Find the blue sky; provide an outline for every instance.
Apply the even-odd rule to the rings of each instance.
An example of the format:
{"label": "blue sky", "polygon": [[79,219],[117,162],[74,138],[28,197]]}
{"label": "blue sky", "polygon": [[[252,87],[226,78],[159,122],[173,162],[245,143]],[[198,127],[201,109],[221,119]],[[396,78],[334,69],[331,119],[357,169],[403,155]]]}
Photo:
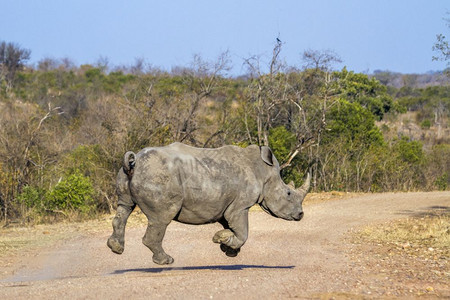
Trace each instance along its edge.
{"label": "blue sky", "polygon": [[441,70],[445,68],[445,62],[432,62],[433,53],[431,49],[438,32],[450,37],[450,30],[443,19],[450,10],[450,0],[408,0],[344,1],[328,0],[304,1],[232,0],[226,1],[207,0],[193,1],[111,0],[107,1],[89,0],[0,0],[0,40],[16,43],[32,52],[31,62],[36,62],[46,57],[58,58],[69,57],[77,64],[94,63],[101,57],[107,57],[111,65],[132,65],[136,58],[144,58],[147,63],[169,70],[174,66],[188,66],[194,54],[199,54],[207,60],[213,60],[223,51],[229,50],[234,67],[232,72],[236,75],[244,72],[243,59],[255,55],[261,55],[263,61],[269,59],[277,36],[284,42],[281,55],[289,65],[302,66],[302,54],[305,49],[322,50],[331,49],[342,58],[343,62],[338,68],[345,66],[350,70],[370,73],[377,69],[408,73],[422,73],[432,70]]}

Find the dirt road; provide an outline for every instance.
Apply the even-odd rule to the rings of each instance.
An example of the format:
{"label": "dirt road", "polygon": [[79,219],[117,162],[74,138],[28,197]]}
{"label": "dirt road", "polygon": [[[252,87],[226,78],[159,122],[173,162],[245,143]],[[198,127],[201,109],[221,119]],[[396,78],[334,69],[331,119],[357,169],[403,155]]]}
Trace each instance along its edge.
{"label": "dirt road", "polygon": [[173,223],[169,225],[163,245],[168,253],[175,258],[175,264],[168,266],[159,266],[152,263],[151,252],[140,242],[146,227],[127,229],[125,251],[122,255],[115,255],[106,247],[106,241],[110,233],[109,229],[96,234],[79,234],[52,247],[28,253],[26,257],[21,257],[13,267],[13,272],[0,277],[0,299],[7,299],[159,299],[273,299],[298,298],[327,298],[331,296],[354,298],[374,295],[374,291],[381,292],[384,284],[393,284],[373,277],[370,270],[352,260],[348,254],[352,244],[345,239],[349,232],[366,225],[410,216],[426,210],[450,208],[450,191],[429,193],[401,193],[365,195],[347,199],[313,203],[304,206],[305,216],[301,222],[289,222],[274,218],[261,211],[250,212],[250,237],[236,258],[229,258],[220,251],[219,246],[211,241],[215,232],[222,228],[217,224],[195,226]]}

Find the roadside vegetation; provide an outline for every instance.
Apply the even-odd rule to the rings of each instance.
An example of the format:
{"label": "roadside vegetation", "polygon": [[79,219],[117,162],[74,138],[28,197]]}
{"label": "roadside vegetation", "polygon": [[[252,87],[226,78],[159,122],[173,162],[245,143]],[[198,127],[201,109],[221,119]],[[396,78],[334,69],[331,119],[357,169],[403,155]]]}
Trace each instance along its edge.
{"label": "roadside vegetation", "polygon": [[379,72],[373,76],[333,67],[341,59],[330,51],[304,51],[302,66],[287,66],[281,58],[282,42],[274,44],[272,56],[267,62],[258,56],[244,60],[249,72],[238,78],[227,76],[232,62],[227,52],[210,61],[195,55],[190,66],[173,68],[170,72],[150,67],[138,58],[133,66],[111,67],[105,58],[94,64],[77,66],[68,59],[44,58],[35,66],[26,65],[31,52],[15,44],[2,42],[0,46],[0,218],[2,222],[40,223],[68,219],[75,220],[112,212],[116,203],[115,178],[124,153],[129,150],[135,151],[148,146],[161,146],[177,141],[200,147],[218,147],[229,144],[245,147],[250,144],[269,145],[281,164],[283,178],[286,182],[293,180],[299,187],[308,169],[312,174],[313,191],[369,192],[431,190],[448,190],[450,186],[450,84],[445,74],[436,74],[422,86],[405,74],[401,87],[391,83],[399,77]]}

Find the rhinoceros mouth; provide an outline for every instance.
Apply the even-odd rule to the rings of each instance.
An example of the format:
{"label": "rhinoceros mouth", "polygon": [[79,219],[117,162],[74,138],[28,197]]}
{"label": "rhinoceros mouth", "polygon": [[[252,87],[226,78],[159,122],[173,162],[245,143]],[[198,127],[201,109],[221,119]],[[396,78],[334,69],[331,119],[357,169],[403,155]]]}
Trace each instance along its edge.
{"label": "rhinoceros mouth", "polygon": [[278,215],[271,211],[270,208],[268,208],[264,202],[261,202],[260,205],[261,209],[270,215],[274,217],[279,218],[290,221],[299,221],[301,220],[301,216],[300,218],[295,218],[291,216],[288,216]]}
{"label": "rhinoceros mouth", "polygon": [[280,217],[271,211],[264,203],[265,202],[261,202],[260,205],[260,206],[263,210],[264,211],[270,215],[277,218],[281,218]]}

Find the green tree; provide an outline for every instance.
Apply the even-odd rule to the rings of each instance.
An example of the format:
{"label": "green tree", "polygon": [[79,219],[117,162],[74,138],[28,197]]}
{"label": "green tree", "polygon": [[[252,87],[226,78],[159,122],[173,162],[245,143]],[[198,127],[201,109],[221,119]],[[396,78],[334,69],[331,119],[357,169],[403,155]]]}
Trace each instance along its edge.
{"label": "green tree", "polygon": [[282,162],[286,161],[288,159],[291,149],[295,145],[296,141],[296,137],[293,133],[288,131],[284,126],[278,126],[270,130],[269,139],[269,144],[275,156]]}
{"label": "green tree", "polygon": [[369,190],[375,178],[374,169],[375,167],[373,163],[376,157],[374,153],[384,147],[384,140],[381,132],[375,124],[375,118],[370,111],[363,107],[358,103],[352,103],[341,98],[330,110],[327,116],[328,123],[322,139],[322,146],[317,156],[317,171],[320,176],[317,183],[320,189],[328,190],[332,189],[345,190]]}
{"label": "green tree", "polygon": [[12,89],[16,75],[16,73],[22,69],[26,61],[30,59],[31,50],[26,49],[22,48],[18,45],[14,43],[2,41],[0,44],[0,85],[4,79],[6,82],[6,86],[7,90]]}
{"label": "green tree", "polygon": [[385,113],[389,112],[393,108],[394,104],[391,96],[387,95],[387,88],[383,85],[375,78],[369,78],[367,75],[359,73],[355,73],[344,68],[341,72],[333,72],[336,79],[337,86],[337,94],[339,94],[341,98],[345,99],[350,102],[356,102],[370,111],[378,119],[382,119]]}
{"label": "green tree", "polygon": [[375,124],[375,118],[370,112],[358,103],[352,103],[346,100],[342,99],[331,110],[328,117],[329,120],[326,132],[324,134],[324,143],[334,143],[337,139],[344,140],[348,144],[357,147],[367,148],[372,145],[381,145],[383,142],[383,137],[381,132]]}

